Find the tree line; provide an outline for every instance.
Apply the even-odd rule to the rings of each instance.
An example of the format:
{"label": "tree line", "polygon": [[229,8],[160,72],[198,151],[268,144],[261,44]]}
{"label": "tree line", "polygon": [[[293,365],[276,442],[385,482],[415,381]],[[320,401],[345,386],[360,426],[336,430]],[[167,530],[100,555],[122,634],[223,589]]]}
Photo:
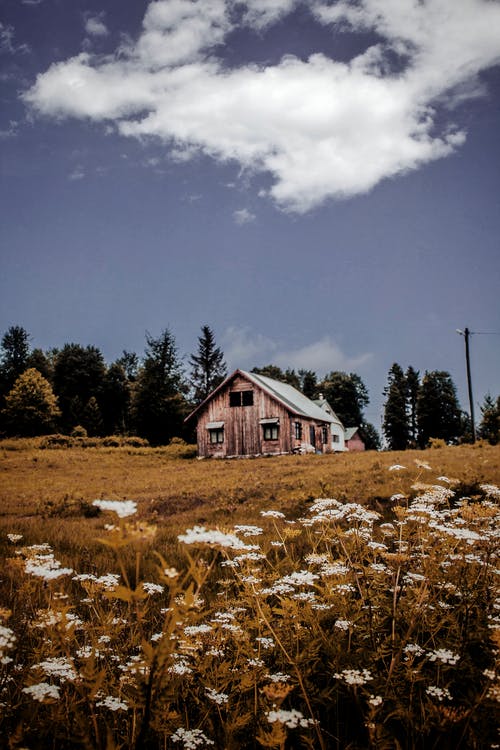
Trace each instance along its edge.
{"label": "tree line", "polygon": [[[423,376],[411,366],[405,372],[397,362],[389,370],[387,386],[384,390],[385,400],[383,420],[383,431],[388,448],[392,450],[404,450],[409,448],[426,447],[432,439],[440,439],[449,444],[472,441],[472,429],[469,415],[462,411],[457,396],[456,387],[449,373],[445,371],[426,371]],[[493,444],[500,442],[500,395],[495,401],[489,394],[485,397],[481,410],[482,417],[478,432],[479,437]]]}
{"label": "tree line", "polygon": [[[119,358],[107,365],[99,348],[72,343],[47,351],[31,347],[29,334],[22,326],[11,326],[2,337],[0,349],[0,434],[6,436],[34,436],[57,431],[65,434],[110,435],[136,435],[146,439],[153,445],[166,444],[175,436],[192,442],[194,438],[193,426],[185,423],[185,417],[227,377],[227,365],[210,326],[202,325],[195,352],[189,356],[187,368],[179,352],[175,337],[168,327],[155,337],[146,332],[144,355],[124,350]],[[451,443],[466,439],[470,426],[458,403],[455,387],[448,373],[438,372],[425,373],[423,378],[411,367],[405,372],[395,363],[389,373],[382,428],[388,448],[401,449],[426,446],[430,438],[441,438]],[[378,449],[382,443],[374,426],[366,420],[364,410],[369,403],[368,390],[358,374],[333,371],[320,380],[314,371],[305,369],[284,369],[270,363],[253,371],[291,384],[312,399],[325,398],[346,427],[358,427],[368,449]],[[494,443],[499,440],[500,397],[495,402],[489,395],[485,400],[480,435]]]}

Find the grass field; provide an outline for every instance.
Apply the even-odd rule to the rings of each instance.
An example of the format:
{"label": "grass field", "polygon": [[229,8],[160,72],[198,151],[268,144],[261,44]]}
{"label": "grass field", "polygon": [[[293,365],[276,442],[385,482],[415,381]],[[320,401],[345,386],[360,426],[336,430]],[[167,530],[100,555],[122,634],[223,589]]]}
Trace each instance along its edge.
{"label": "grass field", "polygon": [[497,586],[500,514],[500,447],[478,445],[422,451],[197,461],[189,446],[43,449],[41,440],[0,442],[0,737],[8,750],[150,750],[187,750],[210,747],[216,750],[298,749],[341,750],[487,750],[500,746],[496,717],[500,692],[500,600]]}

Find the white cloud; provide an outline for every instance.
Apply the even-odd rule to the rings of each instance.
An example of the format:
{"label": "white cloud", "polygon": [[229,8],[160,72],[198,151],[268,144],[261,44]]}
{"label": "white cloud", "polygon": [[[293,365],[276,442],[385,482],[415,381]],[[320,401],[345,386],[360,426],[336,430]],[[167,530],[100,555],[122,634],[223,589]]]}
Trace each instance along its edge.
{"label": "white cloud", "polygon": [[19,53],[24,54],[30,52],[30,47],[26,44],[17,44],[14,42],[15,32],[14,28],[10,25],[6,25],[0,22],[0,54],[14,54]]}
{"label": "white cloud", "polygon": [[277,342],[262,334],[256,333],[247,327],[238,327],[234,326],[227,329],[221,337],[222,347],[230,369],[259,367],[269,364],[274,364],[284,369],[290,368],[297,369],[311,369],[321,376],[333,370],[352,371],[367,364],[374,356],[370,353],[362,353],[353,357],[344,353],[338,345],[330,337],[326,336],[303,347],[291,348]]}
{"label": "white cloud", "polygon": [[75,166],[75,167],[69,175],[69,179],[72,181],[77,181],[83,179],[85,176],[85,172],[82,166]]}
{"label": "white cloud", "polygon": [[246,208],[245,208],[234,211],[233,216],[235,223],[239,225],[243,225],[255,221],[256,215]]}
{"label": "white cloud", "polygon": [[99,37],[107,36],[109,32],[102,18],[102,14],[95,16],[87,16],[85,20],[85,30],[90,36]]}
{"label": "white cloud", "polygon": [[300,348],[277,352],[275,359],[276,364],[283,368],[290,367],[294,369],[310,369],[321,375],[333,370],[346,371],[352,371],[368,363],[372,358],[372,353],[364,353],[354,357],[348,357],[330,337],[326,336],[322,339]]}
{"label": "white cloud", "polygon": [[[317,53],[305,61],[289,56],[272,66],[243,65],[229,70],[214,55],[236,23],[232,0],[157,0],[149,4],[139,38],[105,59],[84,54],[51,66],[25,95],[25,100],[44,115],[78,117],[114,123],[122,136],[160,138],[176,159],[189,159],[198,149],[216,159],[237,161],[245,168],[269,173],[274,180],[268,194],[284,209],[303,213],[329,198],[350,196],[368,191],[379,182],[451,153],[464,142],[465,134],[438,115],[437,104],[449,101],[454,104],[481,94],[477,74],[500,61],[500,3],[485,0],[429,0],[361,0],[355,5],[345,1],[307,3],[320,24],[372,30],[385,39],[346,64]],[[250,0],[237,4],[244,9],[242,22],[260,29],[293,9],[300,0]],[[392,72],[389,53],[401,55],[403,70]]]}

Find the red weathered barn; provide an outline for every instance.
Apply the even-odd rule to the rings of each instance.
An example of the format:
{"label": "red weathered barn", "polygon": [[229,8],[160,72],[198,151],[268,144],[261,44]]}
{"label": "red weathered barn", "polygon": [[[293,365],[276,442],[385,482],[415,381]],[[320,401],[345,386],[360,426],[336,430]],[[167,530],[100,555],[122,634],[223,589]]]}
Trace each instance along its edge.
{"label": "red weathered barn", "polygon": [[186,419],[197,419],[197,434],[198,454],[202,457],[229,457],[283,454],[297,452],[332,452],[331,424],[333,417],[289,384],[254,373],[238,370],[225,379]]}

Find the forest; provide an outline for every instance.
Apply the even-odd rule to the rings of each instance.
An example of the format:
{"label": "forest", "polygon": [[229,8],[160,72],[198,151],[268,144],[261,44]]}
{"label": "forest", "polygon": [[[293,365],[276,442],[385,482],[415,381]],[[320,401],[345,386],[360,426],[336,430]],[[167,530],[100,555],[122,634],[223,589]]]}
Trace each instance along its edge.
{"label": "forest", "polygon": [[[186,356],[180,355],[174,333],[167,327],[157,336],[146,333],[143,355],[125,350],[117,360],[107,364],[101,351],[96,346],[71,343],[47,351],[31,346],[31,335],[21,326],[11,326],[2,336],[0,350],[0,437],[30,437],[57,433],[82,437],[119,435],[140,437],[153,445],[166,445],[174,438],[194,442],[194,425],[184,421],[188,414],[221,383],[228,373],[224,355],[210,326],[202,325],[195,352]],[[450,445],[472,441],[470,418],[460,407],[454,382],[447,371],[426,371],[423,375],[411,365],[405,370],[395,362],[388,372],[382,426],[382,439],[373,425],[366,420],[364,411],[369,403],[369,393],[359,374],[333,371],[321,376],[309,369],[284,369],[272,364],[252,371],[289,383],[313,400],[322,394],[345,426],[358,426],[368,449],[404,450],[408,448],[424,448],[436,440]],[[494,445],[500,440],[500,398],[487,394],[482,405],[478,436]]]}

